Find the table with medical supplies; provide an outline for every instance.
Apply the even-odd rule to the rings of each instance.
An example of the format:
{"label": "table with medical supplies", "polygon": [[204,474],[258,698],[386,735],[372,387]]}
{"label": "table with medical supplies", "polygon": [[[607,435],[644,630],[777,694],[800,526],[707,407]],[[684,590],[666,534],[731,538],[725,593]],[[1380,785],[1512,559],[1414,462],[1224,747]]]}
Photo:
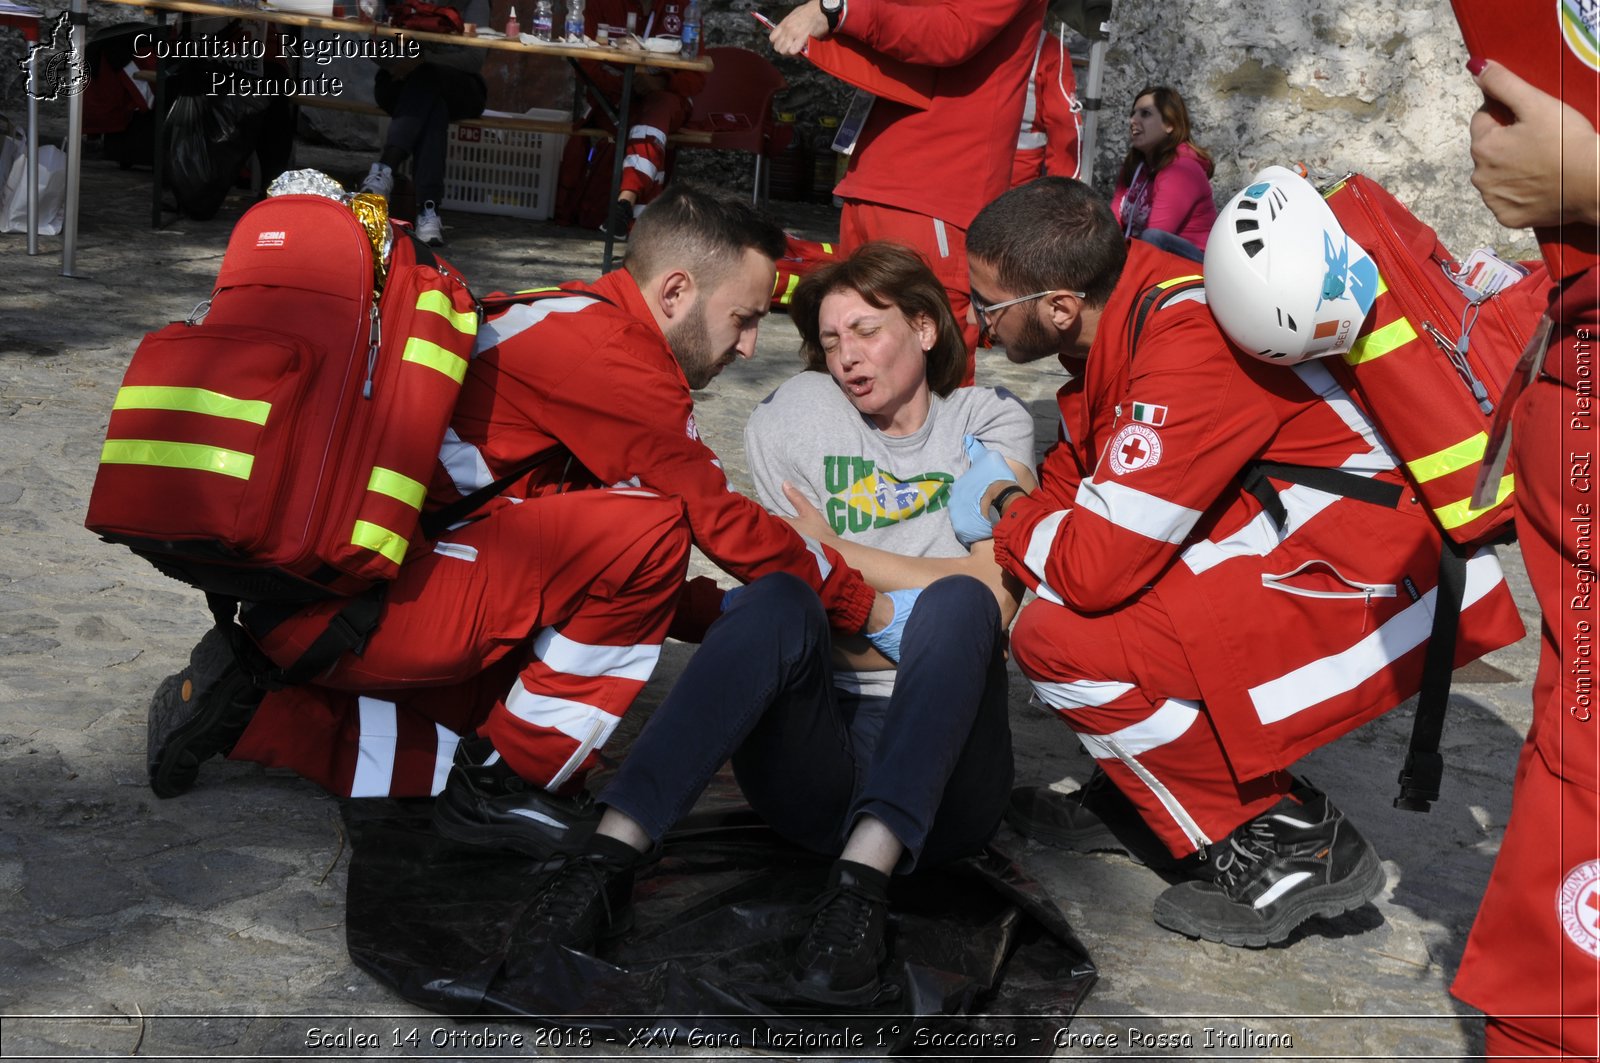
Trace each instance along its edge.
{"label": "table with medical supplies", "polygon": [[[627,130],[634,77],[638,67],[709,71],[713,64],[707,57],[689,58],[642,48],[609,46],[588,42],[540,41],[523,34],[517,40],[500,35],[445,34],[405,29],[358,18],[341,18],[254,6],[234,6],[197,0],[103,0],[155,13],[158,26],[165,26],[167,14],[243,19],[292,27],[295,31],[311,29],[364,38],[468,46],[566,59],[575,70],[578,93],[586,92],[611,122],[614,130]],[[74,276],[80,185],[80,152],[71,149],[68,154],[65,225],[63,230],[62,275]],[[622,85],[620,105],[613,107],[578,64],[587,58],[621,67]],[[81,56],[86,44],[87,0],[72,0],[73,49]],[[82,95],[70,98],[68,144],[77,146],[82,141]],[[155,152],[152,213],[153,227],[161,225],[162,151]],[[156,144],[162,144],[165,64],[158,64],[156,79]],[[614,154],[610,199],[616,200],[621,183],[624,155],[620,148]],[[613,253],[613,237],[606,233],[603,264],[609,268]],[[301,106],[315,104],[316,95],[291,97]],[[531,128],[540,123],[512,118],[504,122]],[[545,131],[571,133],[571,127],[551,128]]]}

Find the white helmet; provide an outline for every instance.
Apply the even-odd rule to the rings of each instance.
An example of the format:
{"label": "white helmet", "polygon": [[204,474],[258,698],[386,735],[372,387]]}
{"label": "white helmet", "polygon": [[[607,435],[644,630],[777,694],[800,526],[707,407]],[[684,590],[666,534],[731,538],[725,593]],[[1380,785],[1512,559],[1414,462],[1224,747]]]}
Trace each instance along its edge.
{"label": "white helmet", "polygon": [[1272,165],[1256,175],[1252,183],[1226,203],[1211,231],[1204,258],[1204,280],[1208,304],[1221,330],[1248,353],[1268,363],[1287,365],[1349,351],[1379,291],[1378,270],[1366,252],[1345,234],[1329,206],[1310,183],[1287,168]]}

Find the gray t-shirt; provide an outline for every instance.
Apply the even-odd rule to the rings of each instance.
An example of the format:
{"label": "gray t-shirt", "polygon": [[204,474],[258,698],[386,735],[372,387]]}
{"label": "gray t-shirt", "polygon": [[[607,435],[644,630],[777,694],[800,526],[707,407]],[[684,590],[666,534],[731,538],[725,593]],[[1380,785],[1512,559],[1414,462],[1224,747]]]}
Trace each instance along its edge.
{"label": "gray t-shirt", "polygon": [[[932,394],[927,420],[913,435],[887,436],[854,408],[828,373],[807,370],[783,383],[754,410],[745,427],[746,456],[760,502],[772,512],[794,515],[781,487],[787,480],[818,508],[838,535],[868,546],[908,556],[959,557],[968,553],[955,537],[946,508],[951,482],[969,467],[962,440],[969,433],[1008,458],[1030,467],[1034,464],[1033,421],[1023,401],[1003,389],[960,387],[944,398]],[[892,683],[892,671],[837,676],[840,687],[874,694],[885,693],[885,677]]]}

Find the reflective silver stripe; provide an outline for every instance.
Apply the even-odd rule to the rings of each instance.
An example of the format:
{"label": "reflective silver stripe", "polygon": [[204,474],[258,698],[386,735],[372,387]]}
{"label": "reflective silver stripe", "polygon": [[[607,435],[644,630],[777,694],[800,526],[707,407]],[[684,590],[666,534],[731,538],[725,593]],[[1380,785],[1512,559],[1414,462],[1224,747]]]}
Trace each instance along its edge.
{"label": "reflective silver stripe", "polygon": [[[1025,130],[1019,133],[1017,145],[1018,150],[1032,150],[1045,147],[1047,143],[1047,133]],[[1032,90],[1030,85],[1030,100],[1032,97]]]}
{"label": "reflective silver stripe", "polygon": [[656,127],[641,124],[630,126],[627,141],[649,140],[663,146],[666,144],[667,136],[665,131]]}
{"label": "reflective silver stripe", "polygon": [[436,746],[434,770],[430,793],[435,796],[441,792],[445,785],[454,760],[454,755],[461,738],[457,734],[442,725],[436,723]]}
{"label": "reflective silver stripe", "polygon": [[1135,489],[1118,482],[1085,480],[1080,483],[1075,499],[1078,508],[1093,513],[1117,527],[1156,541],[1177,544],[1183,542],[1201,516],[1201,511],[1182,506],[1152,494]]}
{"label": "reflective silver stripe", "polygon": [[[1134,752],[1126,748],[1114,736],[1090,736],[1079,734],[1080,740],[1089,752],[1098,759],[1118,759],[1151,791],[1187,838],[1198,849],[1211,843],[1194,818],[1170,790],[1148,769],[1137,760]],[[1179,706],[1198,707],[1198,702],[1169,699],[1158,712],[1164,711],[1167,705],[1178,702]],[[1097,752],[1088,742],[1093,737],[1100,743],[1104,752]],[[1190,718],[1190,723],[1199,715],[1197,710],[1195,716]]]}
{"label": "reflective silver stripe", "polygon": [[483,352],[535,326],[552,314],[580,312],[590,307],[607,305],[595,296],[576,293],[568,296],[540,298],[532,302],[514,305],[481,325],[477,334],[474,349],[475,354]]}
{"label": "reflective silver stripe", "polygon": [[[1287,514],[1286,526],[1280,530],[1273,518],[1263,512],[1221,540],[1205,540],[1192,544],[1181,553],[1182,560],[1193,573],[1199,574],[1235,556],[1266,556],[1321,512],[1340,500],[1341,496],[1293,483],[1278,494]],[[1292,367],[1302,380],[1367,446],[1367,450],[1354,452],[1339,465],[1340,470],[1369,478],[1381,472],[1395,468],[1395,461],[1372,424],[1322,364],[1311,362]]]}
{"label": "reflective silver stripe", "polygon": [[1133,683],[1099,680],[1081,680],[1066,682],[1054,682],[1031,680],[1036,695],[1045,705],[1055,710],[1069,711],[1077,709],[1103,706],[1135,689]]}
{"label": "reflective silver stripe", "polygon": [[832,567],[819,541],[809,536],[801,536],[808,550],[814,558],[818,566],[819,584],[826,583],[832,572]]}
{"label": "reflective silver stripe", "polygon": [[1109,734],[1095,735],[1079,732],[1078,736],[1087,751],[1097,759],[1134,757],[1173,742],[1186,733],[1199,717],[1199,701],[1170,698],[1161,702],[1149,716],[1137,723]]}
{"label": "reflective silver stripe", "polygon": [[1202,304],[1208,304],[1204,287],[1197,286],[1190,289],[1182,290],[1165,298],[1158,307],[1158,311],[1187,302],[1196,302]]}
{"label": "reflective silver stripe", "polygon": [[1023,560],[1024,565],[1043,583],[1046,577],[1045,568],[1055,536],[1068,515],[1068,510],[1058,510],[1048,515],[1036,524],[1029,538]]}
{"label": "reflective silver stripe", "polygon": [[583,644],[558,633],[554,628],[545,628],[535,639],[533,647],[536,656],[553,670],[565,674],[592,677],[607,676],[643,682],[650,680],[662,649],[659,645],[608,646]]}
{"label": "reflective silver stripe", "polygon": [[445,468],[457,490],[464,496],[492,483],[494,479],[481,453],[477,447],[461,439],[451,426],[447,428],[440,449],[439,460]]}
{"label": "reflective silver stripe", "polygon": [[[1264,725],[1279,722],[1336,696],[1349,692],[1424,642],[1430,634],[1438,588],[1432,589],[1351,647],[1309,663],[1248,690],[1259,719]],[[1462,610],[1467,610],[1504,580],[1498,562],[1491,550],[1483,549],[1468,560]]]}
{"label": "reflective silver stripe", "polygon": [[551,778],[540,783],[547,788],[554,788],[566,782],[592,749],[602,746],[614,729],[619,718],[594,707],[582,703],[529,692],[519,678],[506,697],[505,706],[518,718],[537,726],[561,732],[578,743],[577,749]]}
{"label": "reflective silver stripe", "polygon": [[1396,460],[1378,434],[1375,427],[1319,360],[1296,365],[1291,368],[1309,388],[1323,400],[1351,431],[1359,435],[1368,448],[1366,453],[1355,454],[1341,463],[1340,468],[1346,471],[1368,475],[1396,468]]}
{"label": "reflective silver stripe", "polygon": [[652,162],[637,154],[630,154],[625,157],[624,169],[633,169],[643,174],[652,181],[658,183],[663,181],[660,169]]}
{"label": "reflective silver stripe", "polygon": [[950,254],[948,238],[944,222],[939,219],[932,219],[936,241],[940,258],[947,258]]}
{"label": "reflective silver stripe", "polygon": [[360,696],[358,700],[359,726],[357,757],[349,794],[351,798],[389,796],[392,786],[398,736],[396,707],[395,702]]}
{"label": "reflective silver stripe", "polygon": [[435,544],[434,552],[449,557],[470,562],[476,562],[478,555],[477,549],[471,545],[440,541]]}

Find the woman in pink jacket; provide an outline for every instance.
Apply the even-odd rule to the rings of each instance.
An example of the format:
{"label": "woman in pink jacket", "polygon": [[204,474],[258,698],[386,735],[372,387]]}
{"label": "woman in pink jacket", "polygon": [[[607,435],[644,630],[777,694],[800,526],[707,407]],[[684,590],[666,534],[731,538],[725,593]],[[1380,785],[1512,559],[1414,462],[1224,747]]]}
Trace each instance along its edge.
{"label": "woman in pink jacket", "polygon": [[1130,148],[1119,173],[1111,206],[1127,238],[1141,238],[1164,249],[1200,262],[1211,227],[1217,216],[1210,181],[1213,165],[1208,153],[1192,141],[1189,114],[1182,98],[1173,88],[1147,86],[1136,98],[1130,117]]}

